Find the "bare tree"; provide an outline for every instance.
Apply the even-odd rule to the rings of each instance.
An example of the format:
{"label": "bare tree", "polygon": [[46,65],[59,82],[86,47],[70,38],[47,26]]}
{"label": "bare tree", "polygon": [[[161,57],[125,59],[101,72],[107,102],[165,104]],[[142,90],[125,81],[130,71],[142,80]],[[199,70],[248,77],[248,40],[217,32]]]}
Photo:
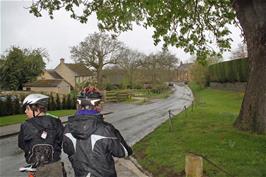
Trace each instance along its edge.
{"label": "bare tree", "polygon": [[123,43],[112,37],[104,33],[93,33],[85,38],[85,40],[79,43],[79,45],[71,47],[71,56],[74,60],[75,62],[79,62],[84,63],[87,67],[92,69],[96,71],[97,77],[97,83],[98,87],[102,88],[103,79],[102,70],[103,72],[103,67],[108,64],[115,64],[122,49],[124,45]]}
{"label": "bare tree", "polygon": [[132,87],[133,87],[134,83],[134,76],[137,70],[137,69],[140,65],[140,63],[141,59],[145,57],[145,55],[135,50],[130,50],[132,49],[125,48],[120,54],[120,56],[118,60],[117,59],[117,63],[124,71],[128,80],[129,85]]}
{"label": "bare tree", "polygon": [[153,84],[160,83],[171,80],[170,76],[171,76],[170,72],[176,68],[179,61],[179,59],[172,54],[167,51],[162,51],[164,52],[159,52],[155,54],[153,53],[146,57],[141,61],[141,65],[144,71],[143,73],[144,73],[146,80],[151,82]]}
{"label": "bare tree", "polygon": [[157,54],[159,59],[158,61],[159,61],[161,68],[165,70],[166,72],[165,71],[166,77],[165,75],[165,80],[170,81],[174,80],[173,79],[173,76],[174,72],[173,72],[177,67],[178,64],[180,60],[174,55],[167,50],[163,50],[165,51],[160,52]]}

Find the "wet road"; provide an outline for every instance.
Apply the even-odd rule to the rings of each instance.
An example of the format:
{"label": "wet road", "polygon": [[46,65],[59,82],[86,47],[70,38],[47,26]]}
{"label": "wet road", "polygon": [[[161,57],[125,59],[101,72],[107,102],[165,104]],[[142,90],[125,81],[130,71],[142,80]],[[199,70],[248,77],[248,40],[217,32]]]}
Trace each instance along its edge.
{"label": "wet road", "polygon": [[[154,100],[151,102],[143,105],[125,104],[106,104],[104,107],[104,112],[112,111],[114,113],[105,116],[105,120],[112,123],[121,133],[129,144],[132,145],[141,139],[146,135],[152,131],[161,124],[168,119],[168,110],[171,110],[175,114],[181,112],[184,108],[184,106],[188,107],[192,101],[192,94],[190,90],[186,87],[182,86],[176,86],[174,92],[171,96],[166,99],[160,100]],[[0,139],[0,177],[24,177],[27,175],[22,173],[18,172],[18,168],[24,164],[25,164],[23,153],[17,146],[17,136],[13,136],[8,138]],[[65,154],[63,154],[62,158],[66,163],[69,174],[68,176],[72,176],[72,172]]]}

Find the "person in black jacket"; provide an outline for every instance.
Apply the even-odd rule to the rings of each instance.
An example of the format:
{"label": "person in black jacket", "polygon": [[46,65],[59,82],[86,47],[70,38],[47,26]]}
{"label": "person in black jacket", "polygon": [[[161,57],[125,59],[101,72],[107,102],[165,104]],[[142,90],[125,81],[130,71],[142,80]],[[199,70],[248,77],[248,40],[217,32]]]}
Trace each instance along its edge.
{"label": "person in black jacket", "polygon": [[94,88],[85,88],[81,93],[77,100],[77,113],[73,116],[69,117],[67,125],[65,129],[63,141],[63,151],[67,154],[70,161],[74,170],[76,177],[115,177],[117,176],[113,157],[126,157],[132,154],[132,149],[129,147],[120,133],[113,125],[104,121],[103,116],[100,112],[101,108],[100,106],[101,96],[100,92]]}
{"label": "person in black jacket", "polygon": [[[59,177],[63,176],[64,170],[60,161],[64,127],[59,119],[46,115],[46,111],[48,104],[48,96],[40,94],[30,94],[24,99],[23,104],[24,109],[25,107],[25,112],[28,118],[23,124],[22,122],[18,138],[18,145],[25,153],[25,158],[27,163],[32,165],[35,168],[40,169],[45,166],[46,171],[50,177]],[[57,165],[60,169],[54,170]],[[51,167],[50,169],[46,167]],[[35,173],[38,174],[38,172]]]}

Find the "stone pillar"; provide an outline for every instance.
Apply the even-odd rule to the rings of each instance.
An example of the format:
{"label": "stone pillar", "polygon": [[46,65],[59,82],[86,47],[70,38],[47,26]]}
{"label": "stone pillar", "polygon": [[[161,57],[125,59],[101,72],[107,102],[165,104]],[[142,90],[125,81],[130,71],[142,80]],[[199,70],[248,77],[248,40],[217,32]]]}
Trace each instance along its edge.
{"label": "stone pillar", "polygon": [[185,163],[185,167],[186,177],[203,177],[203,161],[202,157],[194,155],[190,153],[186,155]]}

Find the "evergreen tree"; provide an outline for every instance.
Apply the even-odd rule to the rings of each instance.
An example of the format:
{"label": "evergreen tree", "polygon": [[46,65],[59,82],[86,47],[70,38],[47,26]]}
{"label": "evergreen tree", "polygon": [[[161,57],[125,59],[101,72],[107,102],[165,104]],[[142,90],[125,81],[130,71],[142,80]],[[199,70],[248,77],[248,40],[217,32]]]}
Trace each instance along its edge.
{"label": "evergreen tree", "polygon": [[72,104],[71,95],[69,93],[67,96],[67,109],[71,109],[72,108]]}
{"label": "evergreen tree", "polygon": [[56,108],[56,104],[54,98],[54,97],[51,93],[50,96],[48,107],[48,110],[55,110]]}
{"label": "evergreen tree", "polygon": [[62,109],[67,109],[66,95],[63,95],[62,104]]}
{"label": "evergreen tree", "polygon": [[60,98],[58,92],[56,95],[56,110],[60,110],[61,108],[61,103]]}
{"label": "evergreen tree", "polygon": [[71,103],[72,106],[71,107],[72,109],[76,109],[76,103],[77,99],[74,95],[72,98],[72,105]]}

